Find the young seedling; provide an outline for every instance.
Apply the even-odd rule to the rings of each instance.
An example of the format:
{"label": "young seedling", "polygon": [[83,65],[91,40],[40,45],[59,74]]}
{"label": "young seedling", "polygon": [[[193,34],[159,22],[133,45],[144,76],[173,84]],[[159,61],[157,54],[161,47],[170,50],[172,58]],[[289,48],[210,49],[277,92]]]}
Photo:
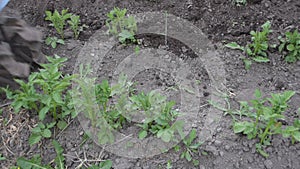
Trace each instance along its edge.
{"label": "young seedling", "polygon": [[292,63],[298,61],[296,60],[300,60],[300,35],[298,32],[298,30],[296,30],[292,33],[293,32],[286,32],[285,34],[285,38],[279,37],[279,39],[281,42],[280,46],[279,47],[279,51],[281,52],[286,49],[287,53],[288,53],[285,57],[285,61]]}
{"label": "young seedling", "polygon": [[262,31],[251,31],[250,34],[252,36],[251,39],[252,43],[249,44],[244,47],[239,45],[235,42],[232,42],[224,46],[233,49],[237,49],[242,51],[246,53],[250,58],[250,59],[244,57],[243,59],[245,66],[246,69],[249,69],[252,63],[251,59],[252,60],[256,62],[262,63],[263,62],[269,62],[269,59],[267,58],[267,54],[266,52],[269,46],[268,43],[268,36],[271,31],[272,33],[272,30],[270,30],[271,25],[272,24],[268,21],[261,26],[262,27]]}
{"label": "young seedling", "polygon": [[[42,160],[40,156],[41,155],[35,155],[30,159],[28,160],[23,157],[18,158],[17,161],[18,168],[31,169],[35,168],[44,169],[53,169],[50,164],[46,165],[44,165],[42,164]],[[63,149],[59,143],[55,140],[53,140],[52,143],[54,146],[56,153],[56,157],[54,160],[55,165],[55,169],[65,169],[66,167],[64,164],[65,160],[63,154]]]}
{"label": "young seedling", "polygon": [[36,127],[31,130],[31,134],[29,138],[29,142],[30,146],[31,146],[41,141],[42,138],[50,138],[52,134],[51,130],[50,129],[54,127],[56,123],[57,122],[53,122],[49,124],[45,125],[44,124],[40,122]]}
{"label": "young seedling", "polygon": [[57,44],[61,44],[64,45],[65,44],[63,39],[60,39],[56,37],[47,37],[45,41],[46,45],[51,45],[52,48],[56,48],[57,46]]}
{"label": "young seedling", "polygon": [[82,32],[84,28],[86,28],[89,26],[83,25],[80,26],[81,22],[80,24],[80,16],[76,15],[72,14],[74,15],[71,15],[70,20],[68,20],[68,23],[74,34],[74,38],[77,39],[78,39],[80,32]]}
{"label": "young seedling", "polygon": [[[194,143],[197,136],[197,132],[196,129],[192,129],[190,133],[187,137],[183,139],[183,142],[185,146],[183,151],[180,156],[183,160],[184,157],[187,161],[191,162],[192,161],[195,166],[198,166],[200,161],[193,159],[194,153],[196,153],[198,152],[198,148],[203,144],[201,142],[195,143]],[[174,147],[176,152],[180,150],[180,147],[178,145]]]}
{"label": "young seedling", "polygon": [[47,21],[51,21],[50,27],[51,26],[53,26],[56,30],[59,35],[60,35],[61,39],[64,39],[64,30],[66,23],[66,22],[72,15],[70,12],[69,14],[67,9],[63,9],[61,12],[61,15],[56,9],[53,13],[50,11],[46,11],[46,16],[45,20]]}

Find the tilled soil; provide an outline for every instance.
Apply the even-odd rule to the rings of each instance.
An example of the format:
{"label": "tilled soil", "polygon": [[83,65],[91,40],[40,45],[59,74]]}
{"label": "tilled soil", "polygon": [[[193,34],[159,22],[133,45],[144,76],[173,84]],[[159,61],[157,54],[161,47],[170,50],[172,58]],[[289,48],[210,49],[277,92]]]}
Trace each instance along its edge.
{"label": "tilled soil", "polygon": [[[79,0],[75,2],[70,0],[44,1],[31,0],[23,1],[12,0],[8,7],[20,12],[21,17],[27,22],[42,31],[45,37],[54,34],[54,29],[48,26],[48,22],[44,21],[44,10],[51,10],[68,8],[70,12],[80,15],[83,23],[90,27],[80,35],[79,40],[72,40],[71,36],[67,36],[66,45],[60,45],[55,50],[43,44],[42,52],[48,55],[56,54],[70,59],[64,68],[64,73],[72,73],[77,56],[84,45],[95,32],[104,26],[107,13],[115,7],[126,8],[130,14],[154,11],[164,11],[182,18],[186,19],[202,30],[211,42],[213,50],[217,51],[224,63],[226,83],[225,90],[231,94],[231,103],[234,108],[238,107],[237,100],[250,100],[256,88],[261,89],[265,94],[282,92],[286,90],[292,90],[297,92],[290,102],[291,108],[287,111],[285,122],[290,125],[297,116],[296,109],[300,107],[300,61],[290,65],[283,61],[283,55],[275,50],[268,52],[271,62],[262,64],[253,64],[251,69],[246,71],[241,59],[242,53],[223,48],[223,43],[235,41],[243,45],[250,41],[249,31],[260,29],[260,25],[268,20],[272,23],[270,39],[271,43],[278,43],[277,37],[289,30],[299,29],[300,11],[300,0],[248,0],[247,6],[235,6],[228,0],[188,0],[182,1],[176,0],[172,1],[162,0],[109,0]],[[255,143],[259,140],[249,140],[244,136],[234,134],[231,126],[232,122],[230,116],[222,116],[210,138],[200,147],[199,152],[195,154],[194,158],[200,160],[200,166],[195,166],[184,159],[180,159],[180,152],[176,152],[172,149],[165,153],[148,158],[131,159],[107,152],[90,140],[85,142],[84,132],[78,120],[74,119],[66,130],[60,133],[56,137],[64,149],[68,168],[75,168],[80,164],[74,160],[86,157],[90,159],[112,159],[114,169],[133,168],[143,168],[148,169],[165,168],[168,160],[172,161],[173,168],[198,168],[202,169],[209,168],[221,169],[243,168],[276,169],[289,168],[296,169],[300,168],[300,143],[291,144],[291,140],[277,136],[272,137],[272,145],[265,150],[270,156],[265,158],[255,151]],[[56,156],[49,140],[45,140],[40,144],[30,148],[28,143],[29,131],[37,120],[36,116],[28,112],[13,114],[9,107],[5,106],[0,121],[1,138],[0,153],[8,159],[0,162],[0,168],[6,168],[14,164],[17,157],[21,156],[30,157],[34,154],[40,153],[45,163],[51,161]],[[199,111],[199,124],[195,128],[200,130],[203,123],[201,119],[210,107],[205,105],[212,94],[211,83],[204,65],[193,64],[194,78],[202,82],[198,87],[202,97],[198,100],[203,107]],[[137,75],[134,80],[138,83],[137,88],[146,90],[165,86],[169,86],[173,84],[172,80],[168,75],[150,70]],[[170,50],[186,61],[192,60],[194,55],[188,52],[184,44],[170,40]],[[164,38],[159,36],[142,36],[143,47],[164,48]],[[116,60],[112,52],[106,59],[102,69],[98,74],[103,78],[112,79],[111,75],[115,65],[110,63]],[[132,50],[116,46],[116,51],[132,52]],[[176,92],[171,96],[177,98]],[[67,35],[73,33],[67,30]]]}

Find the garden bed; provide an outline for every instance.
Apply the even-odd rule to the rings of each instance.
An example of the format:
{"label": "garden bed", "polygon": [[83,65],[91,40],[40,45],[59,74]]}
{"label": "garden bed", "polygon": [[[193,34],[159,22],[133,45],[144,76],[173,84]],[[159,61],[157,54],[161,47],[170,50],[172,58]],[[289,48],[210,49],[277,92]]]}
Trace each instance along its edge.
{"label": "garden bed", "polygon": [[[78,118],[72,119],[67,119],[68,127],[64,130],[55,130],[53,134],[64,150],[65,166],[69,168],[76,168],[85,159],[84,165],[94,164],[104,160],[111,160],[114,168],[119,169],[128,168],[166,168],[170,165],[174,168],[213,168],[217,169],[230,168],[291,168],[295,169],[300,168],[300,146],[299,142],[292,143],[291,138],[284,138],[280,135],[272,135],[270,146],[266,146],[264,150],[269,156],[265,157],[257,151],[256,143],[259,142],[259,138],[250,140],[245,135],[233,133],[232,118],[210,104],[209,101],[214,99],[221,102],[221,106],[228,108],[223,98],[219,99],[216,94],[227,96],[232,109],[239,109],[238,101],[248,101],[254,98],[255,89],[260,89],[265,97],[270,97],[270,93],[282,93],[289,90],[296,92],[289,102],[289,106],[281,123],[285,125],[293,125],[294,120],[299,119],[297,111],[300,106],[300,61],[293,63],[287,63],[284,59],[285,53],[280,53],[277,48],[271,48],[266,52],[270,61],[266,63],[259,63],[253,62],[250,69],[246,70],[242,58],[245,54],[239,51],[228,49],[223,46],[231,42],[236,42],[242,46],[246,46],[251,40],[250,31],[261,30],[261,25],[270,20],[272,32],[268,35],[270,44],[279,44],[278,36],[283,36],[285,32],[299,30],[300,4],[299,0],[250,0],[244,5],[237,5],[228,0],[212,0],[160,1],[156,0],[112,1],[91,0],[39,1],[34,0],[20,1],[12,0],[7,7],[19,12],[21,17],[28,23],[43,32],[44,38],[57,35],[53,27],[48,26],[50,22],[45,21],[45,11],[68,9],[72,13],[80,16],[82,24],[88,25],[80,35],[78,40],[73,39],[71,30],[67,29],[65,33],[65,45],[58,45],[55,49],[43,43],[42,53],[50,56],[57,55],[68,58],[62,69],[65,74],[71,74],[77,71],[78,58],[86,58],[98,47],[92,46],[103,40],[99,33],[105,29],[106,14],[115,7],[126,8],[129,15],[140,13],[159,11],[163,14],[167,13],[187,20],[189,24],[195,25],[203,34],[199,40],[200,47],[210,52],[197,53],[192,46],[173,37],[154,34],[145,34],[137,35],[137,39],[141,40],[140,49],[141,54],[148,55],[143,51],[152,48],[157,49],[162,63],[169,62],[175,65],[183,63],[190,65],[191,73],[191,78],[197,80],[194,87],[198,93],[196,98],[199,108],[190,126],[197,130],[198,136],[197,141],[205,141],[193,155],[193,159],[198,160],[199,164],[195,165],[184,158],[180,158],[183,149],[176,152],[173,148],[164,153],[138,158],[114,153],[98,145],[85,134],[86,131]],[[1,133],[0,154],[6,158],[0,161],[0,168],[7,168],[16,164],[16,159],[22,156],[29,158],[36,154],[40,154],[44,164],[52,163],[56,155],[50,139],[44,139],[39,143],[29,147],[28,141],[30,130],[38,123],[38,116],[32,112],[25,111],[15,114],[9,104],[1,107],[3,112],[0,117],[0,129]],[[136,83],[136,90],[148,92],[157,89],[164,90],[169,99],[180,103],[182,98],[179,92],[180,86],[175,86],[176,81],[171,74],[154,69],[150,69],[138,72],[135,68],[132,72],[132,81]],[[131,61],[124,59],[133,53],[135,45],[125,46],[117,43],[101,61],[93,63],[101,67],[97,71],[97,81],[106,79],[110,82],[116,81],[117,66],[123,64],[125,68]],[[218,118],[214,121],[207,138],[203,138],[208,122],[212,117],[210,113],[216,113]],[[122,133],[130,132],[134,133],[137,129],[127,125]],[[143,26],[143,20],[138,20],[138,29]],[[220,67],[213,62],[222,62]],[[146,18],[150,15],[142,15],[141,19]],[[184,143],[180,142],[180,147],[185,147]],[[171,18],[168,24],[173,25]],[[10,102],[4,99],[3,104]],[[225,72],[217,70],[223,68]],[[207,60],[212,57],[211,63]],[[220,60],[212,60],[216,57]],[[188,89],[182,89],[189,93]],[[180,109],[180,105],[174,106]],[[184,36],[189,34],[177,35]],[[169,90],[172,87],[176,89]]]}

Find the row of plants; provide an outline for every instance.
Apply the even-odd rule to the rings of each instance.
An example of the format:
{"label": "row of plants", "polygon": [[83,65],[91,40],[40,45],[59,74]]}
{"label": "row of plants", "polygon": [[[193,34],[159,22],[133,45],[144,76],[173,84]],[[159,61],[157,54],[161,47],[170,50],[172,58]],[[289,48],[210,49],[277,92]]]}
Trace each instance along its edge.
{"label": "row of plants", "polygon": [[[127,16],[127,8],[121,9],[116,7],[107,14],[106,26],[108,27],[110,34],[117,38],[120,43],[124,45],[129,44],[136,44],[135,50],[137,54],[140,50],[139,46],[139,42],[135,37],[137,30],[137,22],[133,16]],[[64,44],[64,32],[67,24],[74,33],[74,39],[78,39],[80,32],[89,26],[84,25],[86,24],[81,25],[80,16],[70,13],[69,14],[67,9],[63,9],[60,13],[56,9],[53,13],[50,11],[46,11],[46,16],[45,20],[51,22],[49,25],[55,28],[56,32],[61,37],[59,38],[55,36],[46,38],[45,43],[52,46],[52,48],[56,48],[58,44]]]}
{"label": "row of plants", "polygon": [[288,103],[293,96],[295,95],[295,91],[286,91],[282,93],[273,94],[269,97],[264,97],[260,90],[256,89],[254,94],[255,98],[249,101],[239,101],[240,107],[241,108],[233,110],[230,107],[229,95],[223,93],[222,97],[226,99],[227,107],[225,108],[221,106],[214,102],[210,101],[210,104],[219,109],[225,112],[225,115],[230,115],[233,120],[232,126],[234,133],[238,134],[242,134],[246,135],[248,139],[257,139],[258,141],[256,144],[256,149],[262,156],[267,157],[270,155],[264,151],[266,147],[272,145],[272,138],[276,135],[280,135],[285,138],[290,138],[293,145],[296,142],[300,142],[300,107],[298,110],[298,116],[294,117],[294,121],[292,126],[282,122],[289,117],[287,113],[289,107]]}
{"label": "row of plants", "polygon": [[280,44],[269,44],[268,36],[272,32],[271,27],[271,23],[272,22],[268,21],[261,26],[263,30],[259,31],[252,31],[250,32],[251,38],[251,42],[250,42],[245,46],[241,46],[235,42],[232,42],[225,45],[225,47],[227,47],[233,49],[241,50],[247,57],[242,57],[246,69],[250,69],[252,62],[252,61],[262,63],[269,62],[270,60],[267,55],[268,49],[271,48],[276,48],[282,53],[284,52],[285,61],[291,63],[293,63],[300,59],[300,35],[297,30],[292,31],[294,32],[287,31],[284,36],[280,36],[278,37]]}
{"label": "row of plants", "polygon": [[54,12],[48,11],[45,12],[46,16],[44,20],[52,22],[49,25],[55,28],[56,32],[61,37],[59,38],[55,36],[46,38],[45,42],[47,45],[51,45],[52,48],[56,48],[57,46],[57,44],[64,44],[65,30],[67,25],[73,32],[74,39],[78,39],[80,34],[84,29],[88,27],[85,24],[81,25],[80,16],[75,14],[70,13],[69,14],[67,9],[63,9],[60,14],[56,9]]}

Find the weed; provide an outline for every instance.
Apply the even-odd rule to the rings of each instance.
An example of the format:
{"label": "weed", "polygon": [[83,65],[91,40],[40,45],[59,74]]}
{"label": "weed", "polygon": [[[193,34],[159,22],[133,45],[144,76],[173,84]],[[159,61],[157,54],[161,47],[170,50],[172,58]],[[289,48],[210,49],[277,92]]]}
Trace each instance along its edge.
{"label": "weed", "polygon": [[72,14],[74,15],[71,15],[70,20],[68,20],[68,23],[74,34],[74,38],[77,39],[78,39],[80,32],[82,32],[84,28],[85,28],[89,27],[85,25],[78,26],[80,25],[80,16],[76,15]]}
{"label": "weed", "polygon": [[279,37],[279,39],[281,42],[280,46],[279,47],[279,51],[281,52],[285,49],[286,49],[288,53],[285,57],[285,60],[288,62],[295,62],[298,60],[300,60],[300,35],[298,32],[298,30],[296,30],[292,33],[293,32],[286,32],[285,34],[285,38]]}
{"label": "weed", "polygon": [[53,13],[50,11],[46,11],[46,16],[45,20],[47,21],[51,21],[50,27],[51,26],[53,26],[56,30],[59,35],[60,35],[61,39],[64,39],[64,28],[66,24],[66,20],[71,19],[69,18],[73,15],[70,13],[69,14],[67,9],[63,9],[61,12],[61,15],[56,9]]}
{"label": "weed", "polygon": [[[200,147],[202,143],[200,142],[193,144],[197,136],[196,133],[197,133],[196,129],[192,129],[190,133],[187,137],[183,139],[183,142],[185,146],[183,151],[180,156],[183,160],[184,157],[188,162],[192,161],[195,166],[199,165],[199,161],[194,159],[193,158],[194,153],[198,152],[198,148]],[[175,146],[175,151],[179,151],[180,147],[179,146]]]}
{"label": "weed", "polygon": [[120,9],[116,7],[114,9],[107,14],[108,18],[106,21],[106,27],[107,25],[109,29],[109,33],[110,33],[118,38],[119,41],[123,44],[125,44],[128,39],[129,42],[136,43],[137,41],[134,36],[137,30],[137,24],[135,18],[131,16],[126,17],[127,9]]}
{"label": "weed", "polygon": [[[290,99],[296,92],[291,91],[287,91],[282,94],[271,94],[271,98],[262,98],[262,94],[259,90],[255,90],[255,95],[256,99],[251,100],[252,105],[249,105],[248,102],[241,102],[241,107],[239,112],[243,112],[242,116],[246,116],[249,120],[245,121],[234,121],[233,127],[234,133],[242,133],[246,135],[250,139],[259,138],[260,142],[256,146],[258,150],[263,156],[268,156],[262,149],[263,146],[271,145],[270,139],[272,135],[277,134],[282,134],[285,136],[290,136],[288,135],[294,136],[294,128],[290,127],[284,130],[282,128],[282,124],[279,120],[284,118],[283,112],[284,113],[288,107],[287,103]],[[295,139],[299,139],[298,134],[296,131],[296,137],[292,137]]]}
{"label": "weed", "polygon": [[126,119],[122,114],[121,112],[117,110],[114,106],[109,107],[108,103],[110,98],[112,97],[111,92],[112,89],[111,89],[109,84],[107,80],[103,80],[101,84],[97,84],[96,87],[96,97],[101,110],[100,111],[104,113],[102,114],[107,123],[110,124],[111,127],[115,129],[120,129],[126,121]]}
{"label": "weed", "polygon": [[55,126],[56,122],[52,122],[52,123],[46,125],[40,122],[36,127],[31,130],[31,134],[29,138],[29,142],[30,146],[31,146],[41,141],[42,138],[50,138],[52,134],[50,130],[52,128]]}
{"label": "weed", "polygon": [[244,47],[239,45],[235,42],[232,42],[224,46],[233,49],[237,49],[242,51],[246,53],[251,59],[250,61],[249,59],[245,58],[242,58],[244,62],[246,70],[247,69],[249,69],[252,63],[252,60],[259,63],[264,62],[269,62],[269,59],[267,58],[267,54],[266,52],[269,46],[268,43],[268,36],[271,31],[272,33],[272,30],[270,30],[271,25],[272,24],[268,21],[261,26],[262,27],[262,31],[251,31],[250,34],[252,36],[251,39],[252,43],[249,44]]}
{"label": "weed", "polygon": [[56,37],[47,37],[45,41],[46,45],[51,45],[52,48],[56,48],[57,46],[57,44],[61,44],[64,45],[65,44],[63,39],[60,39]]}

